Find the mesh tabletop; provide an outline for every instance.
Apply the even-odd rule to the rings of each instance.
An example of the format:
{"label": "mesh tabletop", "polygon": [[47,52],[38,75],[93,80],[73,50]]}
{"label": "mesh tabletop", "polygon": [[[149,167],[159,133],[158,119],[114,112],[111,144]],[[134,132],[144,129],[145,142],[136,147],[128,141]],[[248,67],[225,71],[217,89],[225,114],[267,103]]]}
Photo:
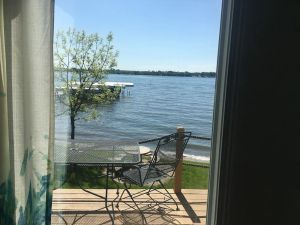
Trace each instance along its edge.
{"label": "mesh tabletop", "polygon": [[56,145],[55,149],[54,160],[55,164],[74,164],[86,166],[93,165],[107,165],[111,164],[116,166],[121,165],[136,164],[140,162],[140,156],[139,149],[137,145],[133,145],[115,146],[103,148],[104,147],[98,147],[94,145],[87,145],[77,146],[73,148],[69,146]]}

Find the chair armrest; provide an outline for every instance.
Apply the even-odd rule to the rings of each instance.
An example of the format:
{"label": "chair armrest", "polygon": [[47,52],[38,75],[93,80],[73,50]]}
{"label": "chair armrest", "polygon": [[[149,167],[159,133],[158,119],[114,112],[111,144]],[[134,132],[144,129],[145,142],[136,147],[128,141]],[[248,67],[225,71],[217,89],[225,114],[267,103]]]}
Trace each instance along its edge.
{"label": "chair armrest", "polygon": [[151,139],[139,142],[137,143],[140,144],[148,143],[158,141],[162,138],[154,138],[156,139]]}

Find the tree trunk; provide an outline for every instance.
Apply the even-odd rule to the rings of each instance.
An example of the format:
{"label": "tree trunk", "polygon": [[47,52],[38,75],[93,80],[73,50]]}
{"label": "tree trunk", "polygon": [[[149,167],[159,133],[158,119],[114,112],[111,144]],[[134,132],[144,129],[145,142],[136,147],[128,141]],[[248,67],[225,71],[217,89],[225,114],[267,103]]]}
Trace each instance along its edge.
{"label": "tree trunk", "polygon": [[71,126],[71,139],[75,139],[75,117],[74,116],[70,116]]}

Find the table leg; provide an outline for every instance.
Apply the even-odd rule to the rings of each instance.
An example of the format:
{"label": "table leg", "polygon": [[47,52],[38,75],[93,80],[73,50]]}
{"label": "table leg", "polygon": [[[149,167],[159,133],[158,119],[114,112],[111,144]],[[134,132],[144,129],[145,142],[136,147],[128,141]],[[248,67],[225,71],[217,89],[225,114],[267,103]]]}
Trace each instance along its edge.
{"label": "table leg", "polygon": [[[105,192],[105,207],[109,215],[113,225],[114,225],[114,218],[111,214],[108,207],[108,188],[109,172],[109,164],[106,169],[106,177]],[[113,208],[113,201],[112,203],[112,210]],[[113,213],[114,215],[114,211],[113,209]]]}

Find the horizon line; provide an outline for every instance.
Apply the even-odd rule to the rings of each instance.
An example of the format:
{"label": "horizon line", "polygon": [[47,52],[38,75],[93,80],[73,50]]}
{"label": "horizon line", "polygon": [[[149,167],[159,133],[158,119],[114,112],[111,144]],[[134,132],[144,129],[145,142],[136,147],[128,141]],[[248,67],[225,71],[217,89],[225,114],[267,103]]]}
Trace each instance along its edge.
{"label": "horizon line", "polygon": [[130,69],[126,69],[114,68],[116,69],[111,69],[114,70],[130,71],[143,72],[169,72],[184,73],[216,73],[216,71],[206,71],[198,72],[200,71],[195,72],[187,71],[183,71],[167,70],[156,70],[146,69],[148,70],[144,69],[140,70]]}

